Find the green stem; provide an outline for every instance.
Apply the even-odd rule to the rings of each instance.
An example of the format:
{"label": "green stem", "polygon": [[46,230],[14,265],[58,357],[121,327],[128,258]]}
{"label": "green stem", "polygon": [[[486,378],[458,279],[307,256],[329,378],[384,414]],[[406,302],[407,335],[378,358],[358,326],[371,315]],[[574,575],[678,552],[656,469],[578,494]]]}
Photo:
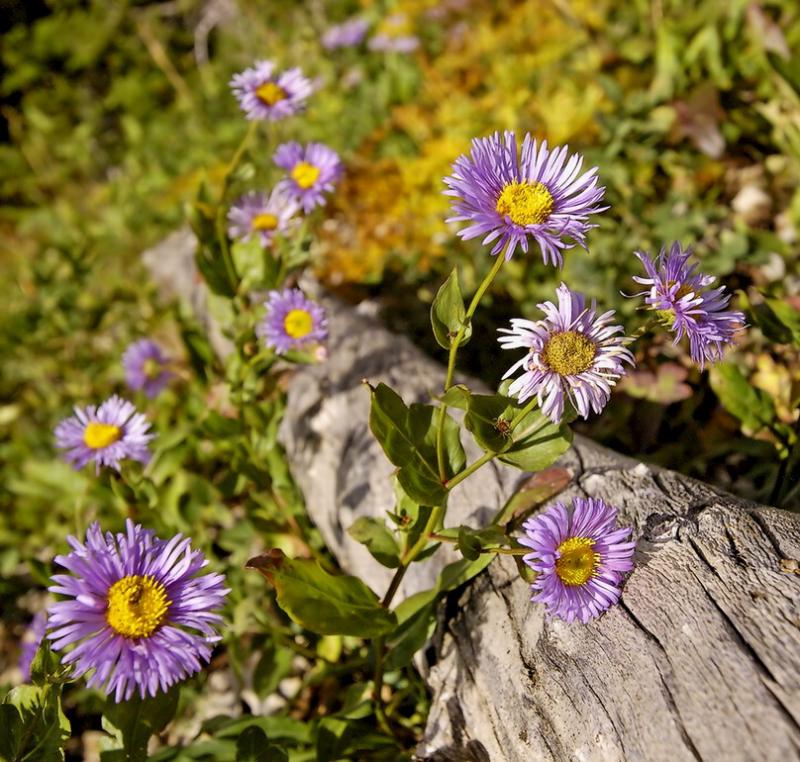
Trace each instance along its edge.
{"label": "green stem", "polygon": [[[381,607],[388,608],[398,590],[408,567],[425,547],[433,535],[433,530],[442,515],[443,507],[438,506],[433,508],[423,531],[414,545],[403,554],[400,565],[397,569],[384,597],[381,602]],[[385,713],[381,696],[383,681],[383,671],[386,648],[384,636],[375,639],[375,667],[373,683],[373,701],[375,705],[376,717],[384,732],[391,733]]]}
{"label": "green stem", "polygon": [[[467,329],[480,301],[503,265],[506,257],[505,251],[498,254],[492,267],[479,286],[472,299],[466,312],[465,317],[456,335],[450,345],[446,378],[444,386],[445,393],[452,387],[455,370],[456,356]],[[443,484],[446,479],[446,473],[444,447],[444,430],[448,405],[442,402],[437,425],[436,447],[439,477]]]}

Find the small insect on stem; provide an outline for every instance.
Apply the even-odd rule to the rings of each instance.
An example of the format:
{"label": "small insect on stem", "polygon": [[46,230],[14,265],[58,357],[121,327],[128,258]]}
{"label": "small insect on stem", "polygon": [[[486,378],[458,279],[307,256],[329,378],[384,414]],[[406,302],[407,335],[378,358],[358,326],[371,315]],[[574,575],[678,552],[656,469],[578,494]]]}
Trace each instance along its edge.
{"label": "small insect on stem", "polygon": [[508,438],[511,434],[511,427],[510,422],[501,417],[493,420],[493,426],[504,438]]}

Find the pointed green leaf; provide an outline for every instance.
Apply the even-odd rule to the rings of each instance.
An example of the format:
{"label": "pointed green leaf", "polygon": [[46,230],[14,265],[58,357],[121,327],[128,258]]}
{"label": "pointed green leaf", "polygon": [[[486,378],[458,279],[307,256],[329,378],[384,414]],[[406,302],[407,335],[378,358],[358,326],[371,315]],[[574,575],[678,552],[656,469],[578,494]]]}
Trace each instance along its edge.
{"label": "pointed green leaf", "polygon": [[294,621],[313,632],[325,635],[340,634],[368,638],[374,638],[392,631],[396,625],[396,616],[381,606],[375,594],[358,578],[347,575],[333,575],[322,569],[318,563],[309,559],[292,559],[287,557],[278,549],[274,549],[247,562],[247,567],[258,570],[275,588],[279,605]]}
{"label": "pointed green leaf", "polygon": [[787,329],[791,336],[791,340],[797,345],[800,345],[800,311],[796,309],[786,301],[778,299],[767,299],[766,303],[783,326]]}
{"label": "pointed green leaf", "polygon": [[129,700],[116,703],[111,699],[107,700],[104,714],[104,722],[110,723],[118,732],[126,762],[144,762],[148,759],[147,748],[150,738],[164,729],[174,716],[178,705],[180,687],[176,685],[166,692],[160,691],[156,696],[142,699],[137,693]]}
{"label": "pointed green leaf", "polygon": [[359,518],[347,531],[352,538],[365,546],[372,556],[383,565],[389,568],[396,568],[399,564],[399,556],[400,550],[397,542],[382,520],[365,516]]}
{"label": "pointed green leaf", "polygon": [[746,378],[737,366],[731,363],[721,363],[712,368],[710,375],[711,386],[725,409],[738,418],[742,422],[743,426],[754,433],[770,425],[776,416],[772,400],[765,392],[750,385]]}
{"label": "pointed green leaf", "polygon": [[[24,685],[12,689],[3,700],[5,706],[0,714],[0,720],[4,725],[0,731],[8,731],[8,739],[3,732],[5,746],[14,748],[14,756],[8,755],[11,760],[37,760],[37,762],[59,762],[64,759],[63,747],[70,735],[70,722],[62,712],[60,699],[61,689],[60,685],[48,685],[42,686]],[[9,709],[17,711],[17,720]]]}
{"label": "pointed green leaf", "polygon": [[472,332],[471,324],[466,320],[466,314],[458,280],[457,270],[455,267],[444,284],[440,287],[432,304],[430,316],[434,334],[439,345],[446,349],[450,348],[453,340],[462,326],[466,324],[466,328],[460,344],[466,343],[470,337]]}

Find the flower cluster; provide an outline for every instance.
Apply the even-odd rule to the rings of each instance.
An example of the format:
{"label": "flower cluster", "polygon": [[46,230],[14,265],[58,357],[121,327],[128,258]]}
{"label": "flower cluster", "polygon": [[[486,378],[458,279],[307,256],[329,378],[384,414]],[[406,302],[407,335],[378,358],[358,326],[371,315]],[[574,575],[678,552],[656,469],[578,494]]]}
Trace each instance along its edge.
{"label": "flower cluster", "polygon": [[[444,179],[454,212],[447,222],[467,223],[457,234],[465,240],[481,237],[483,245],[492,245],[491,254],[510,259],[518,248],[526,254],[532,241],[538,246],[545,265],[563,266],[563,252],[577,245],[586,249],[591,216],[609,208],[602,205],[605,188],[598,184],[598,167],[583,171],[583,156],[569,153],[567,146],[551,148],[526,133],[520,146],[513,131],[473,140],[470,154],[460,156],[453,165],[453,174]],[[527,352],[506,371],[504,378],[514,377],[507,392],[521,403],[534,399],[542,413],[559,424],[570,408],[582,418],[604,411],[615,385],[635,363],[623,326],[614,323],[614,310],[598,313],[597,304],[562,283],[556,291],[557,303],[547,301],[538,305],[545,316],[539,320],[511,319],[511,328],[499,328],[501,348]],[[631,530],[615,528],[616,511],[601,500],[575,499],[571,513],[561,504],[526,523],[522,544],[533,549],[524,559],[537,573],[534,600],[545,603],[549,613],[567,620],[589,621],[618,600],[623,573],[632,568],[633,542],[624,542]],[[744,314],[729,309],[730,295],[689,261],[692,252],[675,243],[653,260],[647,254],[636,252],[647,273],[634,279],[649,289],[633,296],[645,296],[645,303],[675,335],[675,342],[688,337],[691,359],[701,368],[721,359],[724,347],[733,343],[736,332],[744,325]]]}

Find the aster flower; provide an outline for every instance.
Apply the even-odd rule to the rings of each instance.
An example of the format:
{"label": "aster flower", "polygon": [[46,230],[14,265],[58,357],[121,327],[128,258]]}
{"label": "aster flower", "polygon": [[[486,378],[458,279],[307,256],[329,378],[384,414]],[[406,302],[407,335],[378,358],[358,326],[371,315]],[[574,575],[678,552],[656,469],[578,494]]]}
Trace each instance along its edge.
{"label": "aster flower", "polygon": [[91,673],[87,686],[101,688],[117,702],[130,699],[136,690],[142,698],[155,695],[200,670],[201,663],[209,661],[212,644],[220,640],[218,628],[223,620],[215,611],[221,607],[228,592],[221,574],[199,572],[208,564],[200,550],[192,549],[190,539],[177,535],[167,541],[156,538],[155,533],[127,520],[125,533],[103,533],[96,522],[89,527],[84,544],[74,537],[67,537],[73,551],[54,560],[71,574],[55,574],[49,591],[69,597],[49,606],[48,637],[56,651],[74,646],[62,659],[63,664],[74,664],[76,677]]}
{"label": "aster flower", "polygon": [[278,187],[290,197],[302,205],[304,211],[308,213],[315,207],[325,205],[325,193],[331,192],[342,173],[343,167],[340,157],[335,151],[322,143],[312,142],[304,146],[299,143],[292,141],[279,145],[273,157],[276,165],[289,173],[289,177],[281,181]]}
{"label": "aster flower", "polygon": [[306,298],[300,290],[295,288],[269,292],[267,300],[264,305],[267,311],[265,317],[256,327],[256,334],[271,348],[278,354],[283,354],[292,349],[298,349],[325,340],[327,336],[327,318],[324,310],[321,306]]}
{"label": "aster flower", "polygon": [[369,27],[369,23],[366,19],[358,17],[353,17],[339,24],[330,26],[321,37],[321,44],[327,50],[331,50],[358,45],[364,38]]}
{"label": "aster flower", "polygon": [[597,226],[587,223],[589,216],[608,209],[599,205],[606,188],[597,186],[597,166],[580,175],[583,158],[574,153],[567,162],[568,150],[566,146],[549,150],[546,141],[539,144],[526,133],[519,157],[515,133],[505,132],[473,140],[470,156],[461,155],[453,165],[454,174],[443,180],[449,187],[445,194],[454,197],[453,208],[455,214],[447,222],[468,222],[468,226],[458,232],[459,236],[466,240],[482,236],[484,245],[495,241],[491,254],[496,255],[505,248],[508,260],[519,245],[527,253],[530,237],[540,246],[544,264],[563,265],[562,250],[578,245],[586,248],[585,236],[589,229]]}
{"label": "aster flower", "polygon": [[313,84],[304,76],[299,68],[294,68],[281,72],[276,72],[274,63],[270,61],[258,61],[253,67],[233,76],[230,85],[247,119],[277,121],[299,113],[305,108],[306,101],[313,91]]}
{"label": "aster flower", "polygon": [[174,375],[169,369],[170,358],[166,355],[158,344],[148,338],[143,338],[129,345],[123,356],[122,361],[126,376],[126,383],[134,391],[142,390],[148,398],[155,398],[169,382]]}
{"label": "aster flower", "polygon": [[252,235],[258,235],[263,247],[271,246],[276,234],[285,234],[291,227],[292,219],[299,210],[299,203],[290,197],[280,188],[275,188],[269,196],[260,192],[244,194],[230,209],[227,216],[229,225],[228,232],[230,237],[248,241]]}
{"label": "aster flower", "polygon": [[654,262],[647,253],[636,252],[635,256],[642,262],[648,277],[634,276],[635,282],[651,287],[632,296],[645,296],[645,302],[674,332],[676,345],[684,336],[688,337],[691,357],[703,369],[706,362],[713,363],[720,360],[725,346],[733,343],[734,334],[745,325],[744,313],[727,309],[731,298],[724,286],[708,289],[717,278],[697,272],[697,264],[690,264],[691,249],[682,250],[680,243],[674,242],[668,252],[663,247]]}
{"label": "aster flower", "polygon": [[523,319],[512,319],[512,329],[498,329],[503,335],[498,340],[504,349],[525,348],[529,352],[507,371],[503,378],[511,376],[521,367],[525,372],[511,384],[508,392],[522,403],[536,394],[542,412],[557,424],[563,417],[565,400],[569,399],[581,417],[588,418],[590,409],[599,414],[608,402],[612,388],[625,372],[623,363],[635,364],[631,352],[624,346],[627,340],[619,335],[624,328],[612,324],[613,309],[597,316],[595,300],[587,307],[584,295],[571,291],[563,282],[557,290],[558,306],[549,301],[538,305],[547,317],[536,322]]}
{"label": "aster flower", "polygon": [[58,448],[65,450],[64,458],[76,468],[80,469],[92,460],[96,463],[96,473],[105,465],[118,471],[120,461],[129,458],[146,464],[150,457],[148,443],[154,436],[149,430],[150,425],[144,415],[138,413],[132,403],[114,395],[98,407],[91,405],[84,408],[74,407],[75,415],[60,422],[55,429],[56,444]]}
{"label": "aster flower", "polygon": [[26,682],[30,681],[30,669],[34,658],[44,636],[47,624],[47,617],[44,611],[40,611],[34,617],[20,643],[20,655],[18,663],[19,668],[23,675],[23,680]]}
{"label": "aster flower", "polygon": [[519,541],[522,545],[531,548],[532,552],[523,556],[523,561],[538,574],[531,588],[536,593],[531,601],[544,603],[548,614],[571,622],[577,619],[584,624],[618,602],[623,574],[633,568],[634,542],[623,542],[631,536],[631,528],[616,529],[617,510],[600,499],[574,497],[571,512],[560,502],[543,513],[527,520],[523,525],[526,534]]}

